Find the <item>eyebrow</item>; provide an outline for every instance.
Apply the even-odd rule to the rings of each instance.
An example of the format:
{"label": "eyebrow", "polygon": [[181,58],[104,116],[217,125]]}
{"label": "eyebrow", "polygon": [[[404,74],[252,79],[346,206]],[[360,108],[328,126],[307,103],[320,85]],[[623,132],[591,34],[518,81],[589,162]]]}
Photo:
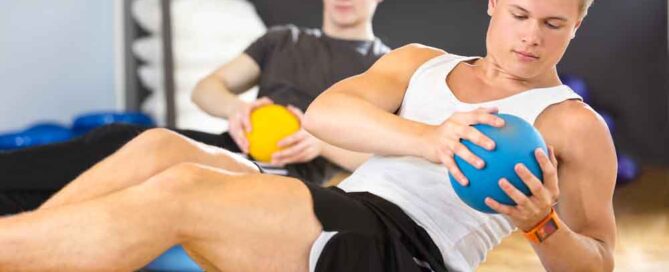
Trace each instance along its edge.
{"label": "eyebrow", "polygon": [[[554,16],[546,18],[548,20],[555,20],[568,21],[568,19],[563,17],[557,16]],[[517,5],[512,4],[511,7],[518,9],[526,13],[530,13],[529,11]]]}

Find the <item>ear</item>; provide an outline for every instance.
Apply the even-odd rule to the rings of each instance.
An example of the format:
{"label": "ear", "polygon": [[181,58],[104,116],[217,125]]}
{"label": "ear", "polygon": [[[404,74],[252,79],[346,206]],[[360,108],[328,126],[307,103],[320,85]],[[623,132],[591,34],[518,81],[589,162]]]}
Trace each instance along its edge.
{"label": "ear", "polygon": [[576,24],[573,30],[572,29],[572,34],[571,39],[574,39],[576,35],[576,33],[580,27],[582,22],[583,22],[583,19],[580,19]]}
{"label": "ear", "polygon": [[488,6],[487,13],[490,17],[494,12],[495,7],[496,9],[497,4],[497,0],[488,0]]}

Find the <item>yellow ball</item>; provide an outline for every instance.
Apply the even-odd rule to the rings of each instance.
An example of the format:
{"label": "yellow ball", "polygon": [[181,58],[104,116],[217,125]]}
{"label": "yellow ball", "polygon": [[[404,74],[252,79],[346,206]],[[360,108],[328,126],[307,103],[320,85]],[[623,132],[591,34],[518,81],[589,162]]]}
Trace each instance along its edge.
{"label": "yellow ball", "polygon": [[278,146],[278,142],[286,137],[295,133],[300,129],[300,123],[297,117],[286,108],[277,104],[272,104],[257,108],[251,113],[250,120],[252,128],[250,132],[246,135],[249,142],[249,154],[256,160],[264,162],[270,162],[272,154],[280,149]]}

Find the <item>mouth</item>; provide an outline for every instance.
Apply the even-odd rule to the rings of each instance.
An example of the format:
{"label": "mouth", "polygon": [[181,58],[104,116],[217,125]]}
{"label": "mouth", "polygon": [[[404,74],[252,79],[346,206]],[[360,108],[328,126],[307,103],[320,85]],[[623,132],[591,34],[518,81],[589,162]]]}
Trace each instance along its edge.
{"label": "mouth", "polygon": [[335,5],[334,8],[336,11],[341,12],[348,12],[353,10],[353,6],[349,5]]}
{"label": "mouth", "polygon": [[524,51],[521,51],[513,50],[513,54],[514,53],[522,60],[531,61],[540,59],[539,58],[539,57],[532,53]]}

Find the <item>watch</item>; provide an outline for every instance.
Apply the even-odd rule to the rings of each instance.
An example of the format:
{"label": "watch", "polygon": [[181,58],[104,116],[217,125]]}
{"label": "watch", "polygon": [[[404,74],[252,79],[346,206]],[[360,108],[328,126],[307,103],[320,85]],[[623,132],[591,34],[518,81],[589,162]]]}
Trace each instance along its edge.
{"label": "watch", "polygon": [[534,227],[528,231],[524,231],[524,234],[527,239],[535,243],[541,243],[548,238],[560,228],[555,210],[552,207],[548,216],[547,216]]}

